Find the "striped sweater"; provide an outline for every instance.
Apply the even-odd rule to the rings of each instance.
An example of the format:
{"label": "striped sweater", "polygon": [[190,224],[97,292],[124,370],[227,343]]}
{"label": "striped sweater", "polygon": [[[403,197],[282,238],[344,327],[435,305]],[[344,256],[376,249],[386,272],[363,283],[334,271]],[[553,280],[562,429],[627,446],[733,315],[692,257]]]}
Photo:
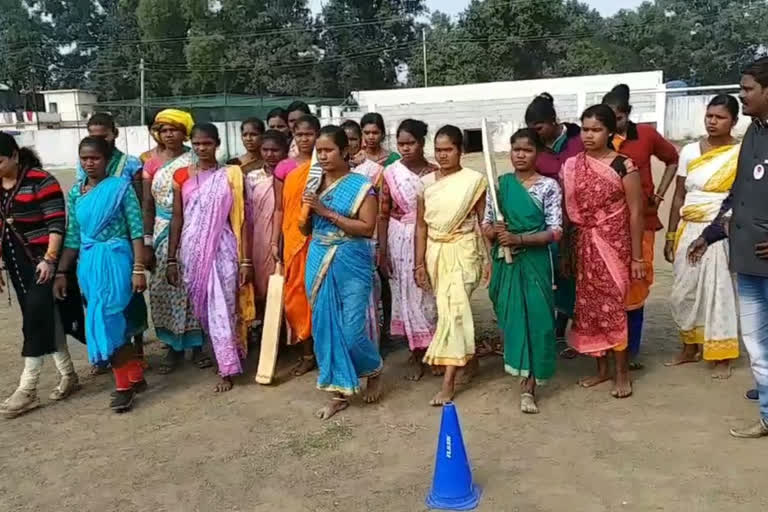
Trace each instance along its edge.
{"label": "striped sweater", "polygon": [[20,175],[16,185],[13,190],[0,190],[0,207],[2,211],[0,218],[0,232],[5,236],[7,232],[20,236],[24,244],[35,257],[41,257],[46,251],[49,241],[49,234],[54,233],[64,235],[66,224],[65,204],[63,192],[57,180],[48,172],[38,169],[27,169]]}

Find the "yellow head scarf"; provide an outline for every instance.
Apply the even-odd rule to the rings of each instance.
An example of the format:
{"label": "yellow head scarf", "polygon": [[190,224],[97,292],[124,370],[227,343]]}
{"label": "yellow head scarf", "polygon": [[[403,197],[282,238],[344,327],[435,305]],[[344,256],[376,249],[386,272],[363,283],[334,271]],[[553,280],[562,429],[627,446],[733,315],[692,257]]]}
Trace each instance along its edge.
{"label": "yellow head scarf", "polygon": [[191,132],[194,125],[194,121],[191,115],[187,112],[175,109],[167,109],[158,113],[155,118],[154,126],[160,127],[158,126],[167,124],[179,127],[185,132],[187,137],[191,136]]}

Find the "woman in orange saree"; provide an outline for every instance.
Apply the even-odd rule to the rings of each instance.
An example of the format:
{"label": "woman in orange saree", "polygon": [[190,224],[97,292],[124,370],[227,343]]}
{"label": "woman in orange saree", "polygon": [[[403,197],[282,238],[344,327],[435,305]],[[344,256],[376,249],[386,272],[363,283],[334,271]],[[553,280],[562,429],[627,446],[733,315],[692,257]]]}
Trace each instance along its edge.
{"label": "woman in orange saree", "polygon": [[[283,161],[274,172],[275,208],[273,235],[272,241],[273,255],[284,262],[285,274],[284,303],[286,320],[293,333],[293,338],[288,344],[302,344],[303,350],[301,358],[293,371],[294,376],[300,376],[312,370],[316,365],[313,347],[311,324],[311,314],[305,288],[305,274],[309,237],[302,234],[298,227],[302,208],[302,201],[309,172],[314,145],[320,130],[320,124],[317,118],[307,114],[296,122],[294,136],[299,153],[296,161],[297,165],[286,173],[279,172]],[[281,256],[279,239],[281,232],[283,237],[282,254]]]}
{"label": "woman in orange saree", "polygon": [[645,272],[642,248],[643,224],[643,207],[642,184],[639,173],[631,160],[616,153],[608,147],[609,136],[616,130],[616,116],[607,105],[596,105],[586,110],[582,116],[582,138],[585,148],[584,152],[566,161],[563,170],[566,209],[569,221],[576,227],[575,257],[576,297],[574,320],[569,339],[570,345],[579,352],[596,358],[598,375],[580,380],[581,387],[591,387],[611,379],[608,367],[607,354],[612,351],[616,359],[613,394],[614,398],[627,398],[633,393],[629,375],[626,301],[631,279],[642,279]]}

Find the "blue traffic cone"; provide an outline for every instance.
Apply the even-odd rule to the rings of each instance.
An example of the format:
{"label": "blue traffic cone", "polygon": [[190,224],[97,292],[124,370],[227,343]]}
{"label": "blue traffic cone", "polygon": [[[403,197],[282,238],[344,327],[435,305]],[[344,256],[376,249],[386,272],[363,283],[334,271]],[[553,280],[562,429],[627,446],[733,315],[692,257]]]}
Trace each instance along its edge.
{"label": "blue traffic cone", "polygon": [[449,402],[443,405],[440,432],[438,442],[432,488],[426,500],[427,506],[432,509],[453,510],[471,510],[477,507],[482,493],[481,489],[473,483],[470,465],[466,451],[456,409],[453,403]]}

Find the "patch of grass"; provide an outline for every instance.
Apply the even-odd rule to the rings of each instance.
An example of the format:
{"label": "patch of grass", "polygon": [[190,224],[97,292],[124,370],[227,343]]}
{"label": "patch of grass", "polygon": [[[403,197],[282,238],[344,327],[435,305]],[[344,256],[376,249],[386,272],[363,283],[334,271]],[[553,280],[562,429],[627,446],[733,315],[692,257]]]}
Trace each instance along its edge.
{"label": "patch of grass", "polygon": [[307,433],[298,433],[292,434],[289,438],[284,441],[283,446],[289,450],[292,455],[299,457],[311,457],[316,456],[323,452],[334,450],[340,446],[342,442],[352,437],[353,429],[349,423],[342,421],[327,422],[321,430]]}

